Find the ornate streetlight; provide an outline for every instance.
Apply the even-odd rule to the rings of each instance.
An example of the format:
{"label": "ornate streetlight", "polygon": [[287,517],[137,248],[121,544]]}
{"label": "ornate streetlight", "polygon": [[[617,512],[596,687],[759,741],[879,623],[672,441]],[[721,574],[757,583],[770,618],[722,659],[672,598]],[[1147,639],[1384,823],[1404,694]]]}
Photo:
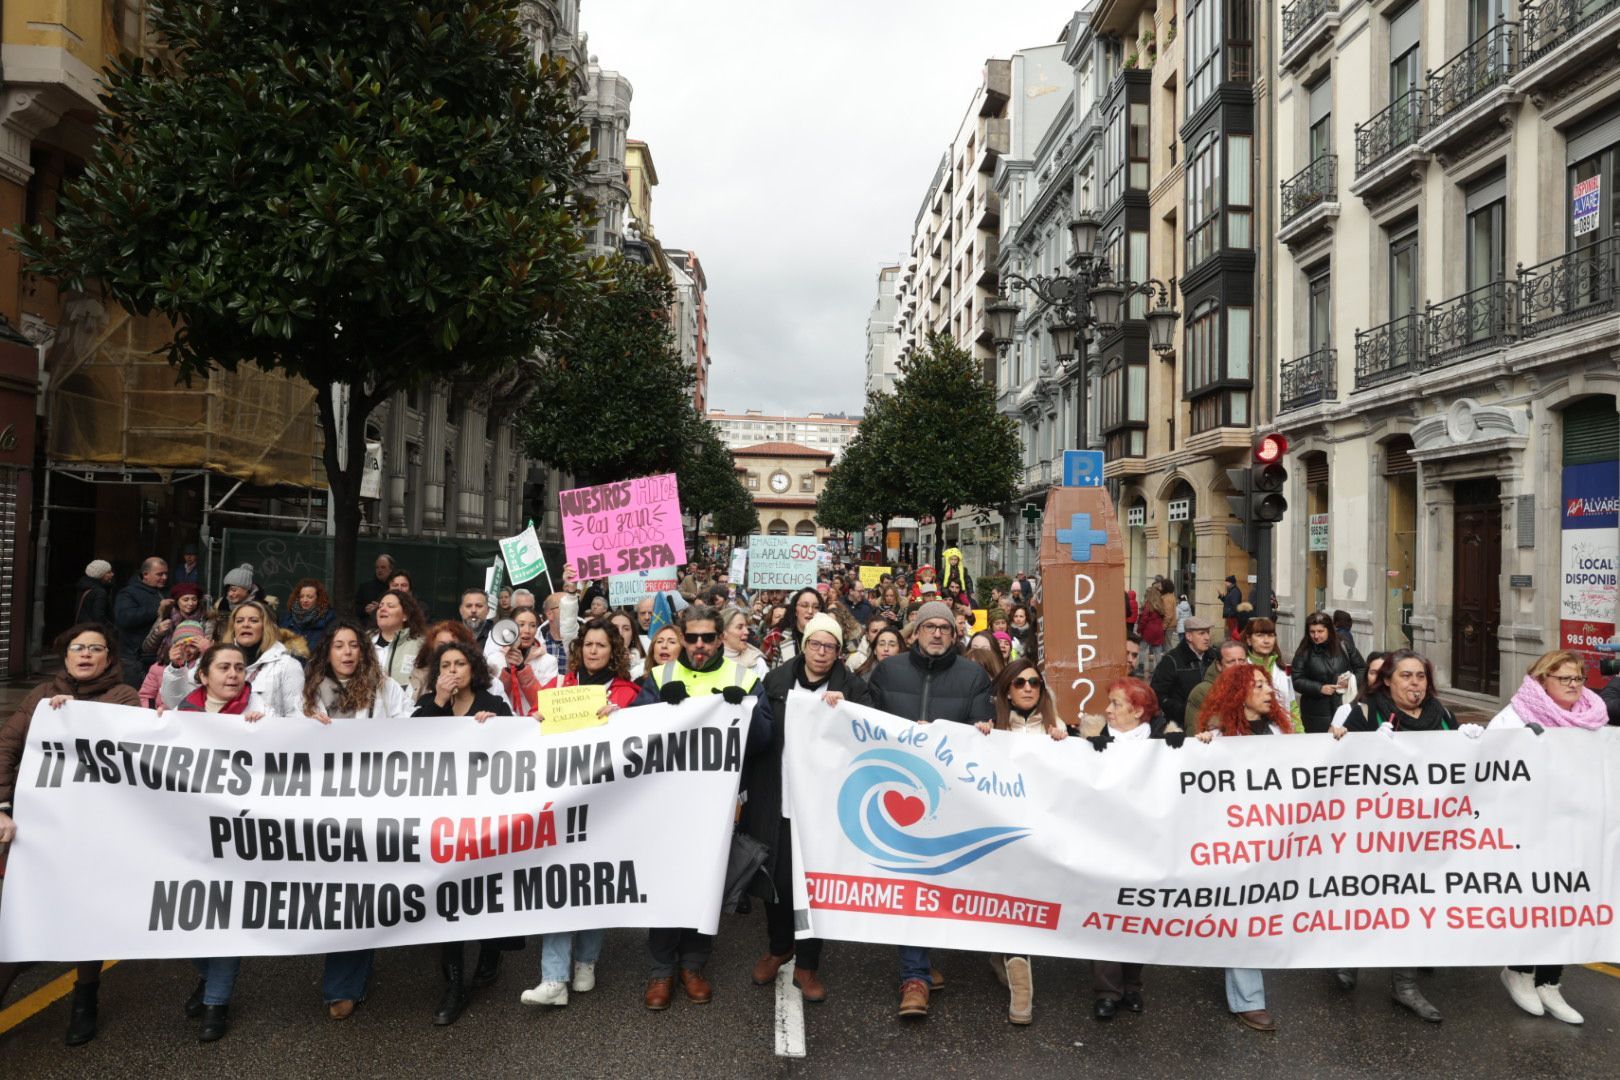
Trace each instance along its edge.
{"label": "ornate streetlight", "polygon": [[1127,299],[1137,295],[1152,297],[1155,302],[1146,317],[1151,348],[1160,355],[1173,348],[1175,326],[1181,317],[1171,304],[1172,287],[1155,279],[1140,283],[1115,281],[1110,266],[1095,250],[1099,222],[1090,212],[1081,212],[1068,224],[1075,253],[1071,259],[1072,275],[1005,275],[1003,289],[986,308],[994,343],[1001,354],[1011,346],[1022,305],[1008,298],[1005,287],[1008,283],[1014,290],[1029,289],[1042,303],[1054,310],[1056,321],[1050,331],[1060,365],[1078,356],[1077,444],[1082,450],[1089,447],[1086,424],[1089,371],[1089,329],[1108,332],[1122,323]]}

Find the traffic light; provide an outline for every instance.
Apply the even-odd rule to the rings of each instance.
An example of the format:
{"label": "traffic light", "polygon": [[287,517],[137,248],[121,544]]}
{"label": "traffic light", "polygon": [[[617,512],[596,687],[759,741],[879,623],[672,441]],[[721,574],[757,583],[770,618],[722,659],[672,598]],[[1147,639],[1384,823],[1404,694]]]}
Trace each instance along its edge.
{"label": "traffic light", "polygon": [[1288,446],[1286,438],[1278,433],[1261,436],[1254,446],[1250,489],[1252,522],[1258,526],[1269,526],[1281,521],[1287,510],[1287,501],[1282,492],[1286,485],[1288,474],[1283,462]]}
{"label": "traffic light", "polygon": [[1238,519],[1238,524],[1228,526],[1228,532],[1233,544],[1245,551],[1252,551],[1254,547],[1254,533],[1251,509],[1251,471],[1249,467],[1226,469],[1227,480],[1234,493],[1226,496],[1232,515]]}

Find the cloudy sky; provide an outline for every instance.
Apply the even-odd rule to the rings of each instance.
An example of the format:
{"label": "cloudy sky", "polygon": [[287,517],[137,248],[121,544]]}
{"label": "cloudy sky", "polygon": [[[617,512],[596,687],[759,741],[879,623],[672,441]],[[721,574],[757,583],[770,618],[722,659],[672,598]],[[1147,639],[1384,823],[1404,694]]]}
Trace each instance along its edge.
{"label": "cloudy sky", "polygon": [[901,255],[935,166],[965,111],[986,59],[1056,40],[1074,7],[1026,0],[988,6],[959,0],[834,0],[817,4],[778,0],[583,0],[581,24],[602,67],[623,73],[633,84],[631,136],[648,142],[660,180],[653,199],[653,225],[663,244],[696,251],[707,275],[712,360],[710,406],[738,411],[860,410],[863,402],[865,323],[876,293],[876,269]]}

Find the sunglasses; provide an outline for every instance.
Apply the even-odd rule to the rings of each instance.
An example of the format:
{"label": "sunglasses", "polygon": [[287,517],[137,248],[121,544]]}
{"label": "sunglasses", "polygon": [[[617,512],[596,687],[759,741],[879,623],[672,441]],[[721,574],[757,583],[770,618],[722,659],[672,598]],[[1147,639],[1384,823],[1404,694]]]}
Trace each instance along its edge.
{"label": "sunglasses", "polygon": [[1010,684],[1012,688],[1041,688],[1044,682],[1038,677],[1019,677],[1012,680]]}
{"label": "sunglasses", "polygon": [[706,633],[686,633],[683,638],[687,644],[692,644],[703,643],[707,644],[714,643],[719,637],[718,632],[710,632]]}

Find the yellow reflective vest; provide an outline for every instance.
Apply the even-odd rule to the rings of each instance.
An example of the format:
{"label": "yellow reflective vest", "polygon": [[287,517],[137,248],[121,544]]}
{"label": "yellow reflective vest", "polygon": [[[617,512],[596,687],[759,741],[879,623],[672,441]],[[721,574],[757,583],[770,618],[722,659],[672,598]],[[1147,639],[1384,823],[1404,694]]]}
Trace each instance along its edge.
{"label": "yellow reflective vest", "polygon": [[651,672],[654,684],[661,689],[668,682],[676,681],[684,683],[689,696],[720,693],[729,686],[739,686],[748,694],[753,694],[759,679],[753,671],[739,663],[730,661],[724,662],[709,671],[700,671],[689,668],[677,661],[671,661]]}

